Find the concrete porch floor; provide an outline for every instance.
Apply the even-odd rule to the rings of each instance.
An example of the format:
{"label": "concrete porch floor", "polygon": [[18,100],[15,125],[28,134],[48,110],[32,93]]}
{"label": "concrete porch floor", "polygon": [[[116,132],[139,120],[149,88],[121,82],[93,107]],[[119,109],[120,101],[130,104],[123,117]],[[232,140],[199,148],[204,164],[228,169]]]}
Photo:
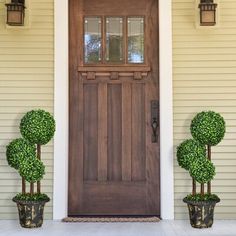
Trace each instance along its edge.
{"label": "concrete porch floor", "polygon": [[213,228],[209,229],[194,229],[190,226],[188,221],[179,221],[162,221],[158,223],[64,223],[57,221],[45,221],[43,227],[39,229],[24,229],[19,226],[18,221],[0,221],[0,236],[12,236],[16,235],[29,236],[27,235],[34,236],[236,236],[236,221],[215,221]]}

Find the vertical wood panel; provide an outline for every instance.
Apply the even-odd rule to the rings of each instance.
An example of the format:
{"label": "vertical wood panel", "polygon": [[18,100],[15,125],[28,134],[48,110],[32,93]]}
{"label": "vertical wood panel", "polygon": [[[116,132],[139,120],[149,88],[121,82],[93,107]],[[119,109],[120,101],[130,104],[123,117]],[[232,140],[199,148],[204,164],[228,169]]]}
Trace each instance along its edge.
{"label": "vertical wood panel", "polygon": [[131,122],[132,112],[131,114],[132,108],[131,100],[132,98],[131,87],[131,83],[124,83],[122,86],[122,180],[127,181],[131,181],[131,145],[132,145],[131,141],[132,137],[131,132]]}
{"label": "vertical wood panel", "polygon": [[145,174],[146,176],[145,170],[146,166],[145,159],[145,110],[145,105],[144,98],[145,100],[144,91],[144,84],[133,84],[132,87],[132,180],[145,180]]}
{"label": "vertical wood panel", "polygon": [[157,199],[155,196],[160,196],[160,167],[159,148],[160,146],[159,127],[157,131],[158,137],[158,143],[152,143],[152,139],[151,116],[151,100],[159,100],[159,91],[158,87],[159,81],[159,69],[158,62],[159,58],[157,56],[159,53],[159,48],[158,44],[154,44],[151,42],[158,42],[159,40],[158,34],[159,34],[158,30],[152,30],[155,29],[155,24],[158,20],[158,16],[157,12],[158,6],[158,1],[152,0],[147,3],[147,7],[149,14],[147,21],[147,26],[146,28],[148,37],[151,39],[147,47],[147,53],[148,57],[147,59],[151,65],[152,69],[152,73],[149,74],[150,78],[150,83],[145,83],[145,113],[146,115],[145,120],[146,128],[145,126],[146,136],[146,172],[146,181],[147,186],[146,193],[146,204],[147,211],[154,215],[160,213],[160,198]]}
{"label": "vertical wood panel", "polygon": [[103,83],[102,83],[98,85],[98,179],[99,181],[103,181],[107,180],[107,84]]}
{"label": "vertical wood panel", "polygon": [[98,168],[98,138],[97,140],[98,134],[98,91],[97,86],[96,84],[92,84],[90,85],[84,85],[84,141],[84,179],[87,180],[97,180]]}
{"label": "vertical wood panel", "polygon": [[153,100],[157,100],[157,88],[154,83],[147,83],[145,86],[145,93],[146,115],[146,169],[147,170],[146,177],[147,185],[146,196],[146,200],[147,208],[150,213],[155,215],[156,214],[161,211],[160,210],[160,199],[157,200],[155,196],[159,196],[160,192],[160,178],[159,155],[156,154],[159,153],[159,139],[160,141],[159,132],[159,128],[158,131],[158,143],[152,143],[152,132],[151,123],[152,119],[151,118],[151,101]]}
{"label": "vertical wood panel", "polygon": [[109,85],[108,88],[108,143],[108,179],[111,180],[116,181],[121,180],[122,171],[121,162],[122,153],[121,148],[122,150],[121,137],[122,137],[121,120],[121,85]]}
{"label": "vertical wood panel", "polygon": [[[81,209],[83,198],[83,137],[83,84],[79,82],[79,75],[77,71],[77,52],[79,46],[77,42],[77,34],[81,33],[77,31],[78,26],[82,19],[79,13],[83,8],[83,1],[70,1],[69,7],[70,13],[70,41],[69,60],[70,80],[69,87],[70,91],[69,106],[70,121],[69,122],[69,178],[68,211],[68,215],[75,215]],[[77,191],[73,190],[77,189]]]}

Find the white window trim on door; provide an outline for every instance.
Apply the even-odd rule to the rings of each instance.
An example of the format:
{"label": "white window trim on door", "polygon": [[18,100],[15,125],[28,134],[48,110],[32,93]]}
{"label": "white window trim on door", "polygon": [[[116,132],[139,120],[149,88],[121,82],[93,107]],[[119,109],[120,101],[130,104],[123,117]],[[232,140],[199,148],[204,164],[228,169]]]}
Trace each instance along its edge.
{"label": "white window trim on door", "polygon": [[[56,132],[54,140],[54,172],[53,207],[53,219],[58,220],[67,216],[68,196],[68,142],[69,138],[68,134],[69,110],[69,59],[68,61],[69,27],[68,0],[54,1],[55,9],[55,70],[54,79],[55,83],[54,102],[54,113],[56,121]],[[174,185],[173,162],[173,114],[172,91],[172,23],[171,0],[159,0],[159,27],[160,67],[160,142],[161,196],[161,219],[174,219]]]}

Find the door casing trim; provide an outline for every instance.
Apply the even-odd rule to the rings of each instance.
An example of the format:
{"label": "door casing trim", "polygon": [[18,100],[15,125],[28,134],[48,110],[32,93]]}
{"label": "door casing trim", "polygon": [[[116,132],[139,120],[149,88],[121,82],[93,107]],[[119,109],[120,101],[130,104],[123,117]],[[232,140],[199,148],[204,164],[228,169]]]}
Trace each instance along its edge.
{"label": "door casing trim", "polygon": [[[54,1],[54,38],[55,48],[54,59],[55,63],[54,72],[54,114],[56,121],[56,133],[54,139],[54,174],[53,197],[53,219],[58,220],[67,216],[68,196],[68,145],[69,137],[68,133],[69,115],[69,60],[68,56],[69,48],[69,21],[68,0],[62,0],[58,1]],[[173,106],[172,83],[172,21],[171,0],[159,0],[159,41],[160,93],[160,159],[161,189],[160,193],[161,207],[161,219],[174,219],[174,185],[173,162]]]}

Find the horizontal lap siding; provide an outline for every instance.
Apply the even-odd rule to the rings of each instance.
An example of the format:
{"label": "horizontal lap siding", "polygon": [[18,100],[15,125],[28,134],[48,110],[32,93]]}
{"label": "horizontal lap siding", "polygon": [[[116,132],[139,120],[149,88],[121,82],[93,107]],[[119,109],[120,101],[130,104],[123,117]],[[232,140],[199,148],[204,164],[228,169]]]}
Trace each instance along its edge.
{"label": "horizontal lap siding", "polygon": [[[218,29],[203,30],[195,28],[195,1],[191,0],[173,0],[173,55],[174,77],[174,139],[175,147],[185,139],[190,137],[189,127],[191,120],[196,113],[205,110],[213,110],[219,112],[224,116],[227,126],[227,132],[223,141],[216,147],[211,148],[213,152],[212,157],[216,166],[217,174],[213,183],[213,191],[221,196],[222,202],[216,206],[216,219],[236,219],[236,0],[220,0],[220,25]],[[182,198],[191,191],[191,181],[188,174],[178,166],[175,157],[175,215],[176,219],[184,219],[188,218],[186,205],[182,202]]]}
{"label": "horizontal lap siding", "polygon": [[[24,113],[32,109],[42,108],[47,110],[53,112],[53,55],[54,46],[53,37],[53,0],[30,0],[31,12],[31,25],[30,29],[6,29],[4,24],[5,20],[5,7],[2,0],[0,3],[0,219],[17,219],[18,217],[15,204],[11,200],[14,195],[20,191],[20,186],[21,182],[17,173],[7,165],[5,153],[5,146],[11,140],[20,136],[18,127],[19,127],[20,120]],[[46,173],[43,183],[42,190],[52,197],[53,183],[53,142],[42,148],[43,153],[42,158],[46,166]],[[45,207],[45,219],[52,219],[52,201]]]}

